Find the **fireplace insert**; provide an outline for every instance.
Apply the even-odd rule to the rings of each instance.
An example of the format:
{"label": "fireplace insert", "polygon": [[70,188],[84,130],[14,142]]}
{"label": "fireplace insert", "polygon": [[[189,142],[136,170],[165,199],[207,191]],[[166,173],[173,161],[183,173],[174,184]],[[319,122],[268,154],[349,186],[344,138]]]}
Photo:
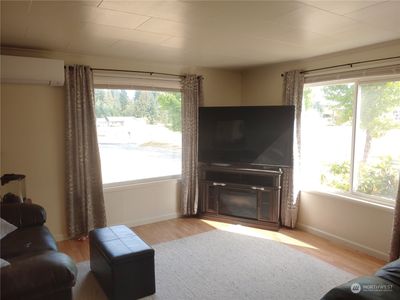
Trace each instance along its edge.
{"label": "fireplace insert", "polygon": [[280,228],[280,208],[281,176],[283,172],[280,168],[259,169],[253,168],[253,169],[237,167],[200,164],[200,217],[204,218],[235,223],[259,227],[276,230]]}
{"label": "fireplace insert", "polygon": [[256,192],[246,191],[242,191],[238,189],[221,189],[219,197],[219,214],[227,215],[237,217],[252,219],[257,219],[257,196]]}

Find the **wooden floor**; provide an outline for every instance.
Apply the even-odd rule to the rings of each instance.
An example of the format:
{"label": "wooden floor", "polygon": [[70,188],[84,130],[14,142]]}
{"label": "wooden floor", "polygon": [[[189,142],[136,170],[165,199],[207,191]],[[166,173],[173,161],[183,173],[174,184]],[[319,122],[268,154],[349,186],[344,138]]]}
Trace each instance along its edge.
{"label": "wooden floor", "polygon": [[[151,245],[174,240],[216,229],[240,233],[272,240],[289,245],[289,246],[318,258],[346,271],[352,273],[356,276],[369,275],[373,273],[386,262],[355,250],[346,248],[319,237],[303,231],[283,228],[278,232],[259,229],[194,218],[180,218],[161,222],[134,227],[133,230],[144,240]],[[68,254],[77,262],[84,261],[89,259],[89,245],[88,241],[67,240],[58,242],[59,250]]]}

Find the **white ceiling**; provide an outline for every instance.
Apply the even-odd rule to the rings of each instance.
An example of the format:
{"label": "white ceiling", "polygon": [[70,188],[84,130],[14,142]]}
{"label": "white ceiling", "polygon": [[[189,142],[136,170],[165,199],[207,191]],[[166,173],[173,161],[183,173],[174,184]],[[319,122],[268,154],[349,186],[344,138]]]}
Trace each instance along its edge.
{"label": "white ceiling", "polygon": [[131,58],[146,61],[210,67],[244,67],[305,58],[378,43],[400,38],[400,1],[223,1],[117,1],[113,0],[47,1],[5,1],[1,0],[1,42],[3,46],[65,51],[77,53]]}

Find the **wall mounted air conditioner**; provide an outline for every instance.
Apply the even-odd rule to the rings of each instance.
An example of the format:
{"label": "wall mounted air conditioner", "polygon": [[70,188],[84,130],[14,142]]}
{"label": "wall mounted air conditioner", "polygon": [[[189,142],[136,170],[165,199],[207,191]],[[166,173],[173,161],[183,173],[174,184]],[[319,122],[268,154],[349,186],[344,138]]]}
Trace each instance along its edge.
{"label": "wall mounted air conditioner", "polygon": [[60,86],[64,85],[64,61],[60,60],[28,57],[15,56],[1,55],[1,82],[4,83],[37,84],[56,86]]}

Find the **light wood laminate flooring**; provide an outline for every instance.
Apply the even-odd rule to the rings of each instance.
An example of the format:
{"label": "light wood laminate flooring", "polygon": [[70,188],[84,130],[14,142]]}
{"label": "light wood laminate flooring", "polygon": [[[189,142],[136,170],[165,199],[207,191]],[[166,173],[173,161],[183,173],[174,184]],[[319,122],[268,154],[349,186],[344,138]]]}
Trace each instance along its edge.
{"label": "light wood laminate flooring", "polygon": [[[370,275],[387,262],[358,251],[350,249],[309,233],[299,230],[293,230],[285,228],[280,229],[278,232],[212,221],[195,218],[179,218],[170,220],[138,226],[131,228],[145,241],[151,245],[174,240],[216,229],[230,231],[273,240],[285,244],[298,250],[318,258],[348,272],[352,273],[356,276],[366,275]],[[77,262],[89,260],[89,241],[66,240],[58,243],[59,250],[69,255]]]}

